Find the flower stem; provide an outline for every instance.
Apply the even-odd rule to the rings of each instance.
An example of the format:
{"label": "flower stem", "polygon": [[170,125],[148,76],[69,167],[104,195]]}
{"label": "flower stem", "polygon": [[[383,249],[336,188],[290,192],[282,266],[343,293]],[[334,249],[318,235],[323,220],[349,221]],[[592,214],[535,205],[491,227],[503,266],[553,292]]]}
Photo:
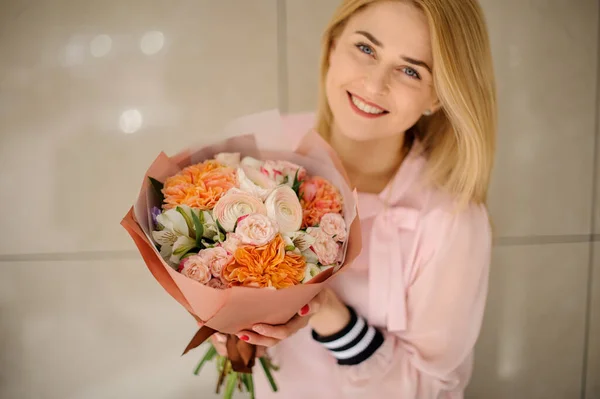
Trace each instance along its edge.
{"label": "flower stem", "polygon": [[226,387],[223,398],[226,399],[231,399],[233,395],[234,389],[235,389],[238,377],[238,373],[236,372],[231,372],[228,376],[227,384]]}
{"label": "flower stem", "polygon": [[258,359],[260,360],[261,365],[274,392],[277,392],[278,390],[277,386],[271,373],[269,365],[266,359],[262,358]]}
{"label": "flower stem", "polygon": [[211,345],[209,349],[207,351],[204,356],[199,363],[194,371],[194,375],[198,375],[201,369],[206,362],[212,360],[216,354],[217,352],[214,346]]}

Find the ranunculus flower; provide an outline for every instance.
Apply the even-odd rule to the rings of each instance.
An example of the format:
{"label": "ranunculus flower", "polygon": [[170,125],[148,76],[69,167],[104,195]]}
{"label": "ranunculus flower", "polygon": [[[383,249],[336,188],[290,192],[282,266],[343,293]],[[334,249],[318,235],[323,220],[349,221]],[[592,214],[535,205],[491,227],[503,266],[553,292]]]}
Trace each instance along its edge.
{"label": "ranunculus flower", "polygon": [[233,168],[237,168],[240,164],[240,153],[228,153],[225,152],[215,155],[215,160],[220,163],[226,166]]}
{"label": "ranunculus flower", "polygon": [[212,276],[209,266],[206,261],[202,256],[198,255],[194,255],[187,258],[185,258],[182,262],[183,267],[181,273],[186,276],[203,284],[208,283]]}
{"label": "ranunculus flower", "polygon": [[260,172],[260,170],[247,166],[242,164],[237,170],[238,184],[240,189],[263,200],[267,197],[272,190],[277,186],[276,182]]}
{"label": "ranunculus flower", "polygon": [[203,258],[206,264],[208,265],[213,276],[217,278],[221,278],[223,268],[229,263],[233,260],[233,256],[227,252],[228,251],[221,247],[214,247],[212,248],[208,248],[200,251],[198,255]]}
{"label": "ranunculus flower", "polygon": [[342,198],[337,188],[324,178],[316,176],[306,179],[300,186],[299,193],[301,198],[300,202],[304,211],[303,223],[302,228],[317,226],[324,214],[331,213],[340,213],[342,209]]}
{"label": "ranunculus flower", "polygon": [[346,228],[346,224],[344,219],[341,214],[337,213],[326,213],[321,219],[319,226],[324,232],[337,241],[342,242],[346,240],[347,236]]}
{"label": "ranunculus flower", "polygon": [[333,264],[337,261],[339,252],[339,244],[322,230],[321,228],[311,228],[306,231],[316,239],[311,248],[318,258],[320,265],[329,265]]}
{"label": "ranunculus flower", "polygon": [[238,234],[243,243],[248,245],[261,246],[265,245],[271,241],[278,234],[279,228],[276,222],[275,222],[266,216],[261,214],[251,214],[239,222],[237,227],[235,233]]}
{"label": "ranunculus flower", "polygon": [[303,256],[285,251],[285,243],[278,233],[275,238],[265,246],[257,247],[248,245],[239,247],[235,253],[235,261],[227,265],[223,273],[224,281],[231,285],[238,286],[270,288],[279,289],[299,284],[304,279],[305,269],[305,261]]}
{"label": "ranunculus flower", "polygon": [[232,189],[218,201],[213,210],[213,215],[227,232],[232,232],[238,219],[243,216],[255,213],[266,215],[267,211],[262,201],[257,197],[239,189]]}
{"label": "ranunculus flower", "polygon": [[204,162],[186,167],[174,176],[167,178],[162,191],[165,197],[163,209],[170,209],[180,205],[185,205],[203,210],[208,210],[212,209],[220,198],[230,189],[236,185],[236,176],[235,169],[227,167],[214,160],[209,160]]}
{"label": "ranunculus flower", "polygon": [[243,244],[241,238],[238,234],[234,233],[228,233],[226,237],[226,239],[222,244],[222,248],[223,248],[230,254],[234,254],[238,247]]}
{"label": "ranunculus flower", "polygon": [[303,212],[300,202],[295,192],[288,185],[283,185],[274,189],[265,200],[265,204],[267,215],[278,224],[281,233],[291,233],[299,230],[302,224]]}

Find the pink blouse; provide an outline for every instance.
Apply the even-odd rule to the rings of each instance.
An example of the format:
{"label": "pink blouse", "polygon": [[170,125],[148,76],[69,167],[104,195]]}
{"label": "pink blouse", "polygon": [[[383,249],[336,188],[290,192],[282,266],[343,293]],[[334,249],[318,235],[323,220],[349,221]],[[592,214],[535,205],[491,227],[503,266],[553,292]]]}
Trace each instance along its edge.
{"label": "pink blouse", "polygon": [[[385,340],[373,355],[358,365],[340,366],[326,348],[314,340],[308,326],[269,350],[280,370],[274,374],[279,387],[279,393],[272,392],[259,366],[254,372],[258,399],[279,398],[291,399],[318,398],[336,399],[347,398],[400,398],[405,399],[462,398],[472,371],[473,348],[480,332],[487,292],[491,249],[491,231],[486,208],[480,205],[471,205],[460,212],[456,211],[451,197],[423,184],[422,174],[426,161],[417,142],[394,178],[379,195],[359,193],[359,213],[362,221],[363,251],[350,267],[331,280],[331,286],[343,301],[350,306],[371,325],[384,332]],[[313,115],[293,115],[286,118],[286,127],[291,137],[299,137],[313,125]]]}

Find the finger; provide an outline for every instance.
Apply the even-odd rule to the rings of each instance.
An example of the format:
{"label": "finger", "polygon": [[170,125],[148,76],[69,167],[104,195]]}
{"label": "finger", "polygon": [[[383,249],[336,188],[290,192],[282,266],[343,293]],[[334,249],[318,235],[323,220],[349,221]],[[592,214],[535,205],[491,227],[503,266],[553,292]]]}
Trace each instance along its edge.
{"label": "finger", "polygon": [[278,340],[281,340],[286,338],[293,334],[300,329],[307,325],[308,321],[307,317],[294,316],[289,322],[284,325],[276,325],[276,326],[265,324],[258,324],[253,327],[253,331],[264,336],[274,338]]}
{"label": "finger", "polygon": [[260,358],[264,356],[265,356],[267,347],[261,346],[257,346],[256,355],[256,357]]}
{"label": "finger", "polygon": [[251,331],[244,330],[237,334],[238,338],[246,342],[259,346],[270,347],[276,345],[280,340],[270,337],[264,336],[255,332]]}
{"label": "finger", "polygon": [[225,343],[225,341],[221,341],[224,337],[220,334],[217,333],[210,337],[211,341],[211,342],[217,351],[218,354],[222,356],[226,356],[227,355],[227,351]]}
{"label": "finger", "polygon": [[298,315],[303,316],[313,315],[311,314],[317,313],[327,299],[327,291],[322,291],[316,296],[307,304],[303,307],[302,307],[298,313]]}

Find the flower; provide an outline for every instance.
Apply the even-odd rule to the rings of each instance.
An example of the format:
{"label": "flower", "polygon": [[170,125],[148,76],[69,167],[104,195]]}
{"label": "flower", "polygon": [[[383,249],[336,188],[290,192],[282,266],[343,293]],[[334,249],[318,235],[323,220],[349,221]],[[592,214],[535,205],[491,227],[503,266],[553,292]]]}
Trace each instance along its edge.
{"label": "flower", "polygon": [[324,232],[337,241],[341,242],[345,241],[347,237],[346,228],[346,224],[344,219],[341,214],[337,213],[326,213],[321,219],[319,226]]}
{"label": "flower", "polygon": [[339,246],[333,238],[328,235],[320,228],[310,228],[306,230],[311,236],[315,238],[315,241],[311,247],[318,258],[320,265],[329,265],[333,264],[337,261],[339,253]]}
{"label": "flower", "polygon": [[242,166],[237,169],[238,184],[240,189],[263,200],[267,197],[272,190],[277,186],[276,182],[260,172],[260,170],[249,166],[242,163]]}
{"label": "flower", "polygon": [[261,214],[251,214],[239,222],[235,233],[237,233],[243,243],[256,246],[263,246],[272,240],[277,234],[279,230],[277,223],[273,221],[266,216]]}
{"label": "flower", "polygon": [[160,246],[160,253],[163,258],[174,264],[178,263],[183,255],[195,247],[197,241],[190,237],[191,233],[189,227],[183,214],[176,209],[170,209],[156,216],[156,220],[160,230],[151,232],[154,239]]}
{"label": "flower", "polygon": [[309,281],[321,272],[321,269],[315,264],[311,263],[307,263],[305,269],[304,279],[302,281],[303,284]]}
{"label": "flower", "polygon": [[240,235],[235,233],[228,233],[226,237],[226,240],[222,243],[222,247],[230,254],[234,254],[237,249],[241,244],[242,246],[242,239]]}
{"label": "flower", "polygon": [[297,231],[300,229],[302,223],[303,213],[302,207],[295,192],[288,185],[283,185],[274,189],[265,200],[266,214],[279,225],[279,231],[282,233],[289,233]]}
{"label": "flower", "polygon": [[228,153],[225,152],[215,155],[215,160],[223,165],[233,168],[237,168],[239,166],[240,162],[240,153]]}
{"label": "flower", "polygon": [[302,231],[296,231],[298,232],[289,233],[284,235],[284,238],[288,238],[293,246],[301,251],[304,251],[310,248],[310,247],[315,241],[314,237]]}
{"label": "flower", "polygon": [[215,278],[221,278],[223,268],[229,263],[233,260],[233,256],[227,252],[224,248],[220,247],[215,247],[201,250],[198,254],[205,262],[209,267],[212,274]]}
{"label": "flower", "polygon": [[317,226],[324,214],[331,213],[340,213],[342,209],[342,198],[337,188],[324,178],[316,176],[309,178],[301,183],[299,191],[301,204],[304,211],[302,228]]}
{"label": "flower", "polygon": [[209,160],[204,162],[186,167],[174,176],[167,178],[162,191],[165,197],[163,209],[170,209],[178,205],[184,204],[194,208],[198,208],[202,210],[208,210],[212,209],[221,197],[230,189],[236,186],[236,174],[235,169],[225,166],[214,160]]}
{"label": "flower", "polygon": [[195,255],[185,258],[182,262],[182,266],[181,273],[186,276],[203,284],[208,283],[211,278],[211,273],[208,265],[203,257],[199,255]]}
{"label": "flower", "polygon": [[257,197],[238,189],[232,189],[216,203],[213,211],[213,215],[227,232],[232,232],[239,218],[246,215],[256,213],[266,215],[267,211],[262,201]]}
{"label": "flower", "polygon": [[284,288],[299,284],[304,279],[305,271],[305,261],[303,256],[285,251],[285,246],[283,238],[278,234],[272,241],[265,245],[258,247],[246,245],[238,248],[234,255],[235,261],[226,266],[223,273],[224,280],[231,285],[236,286],[259,287],[269,287],[277,289]]}
{"label": "flower", "polygon": [[307,174],[306,169],[291,162],[280,160],[275,161],[271,160],[266,160],[260,169],[263,174],[267,176],[278,184],[285,184],[292,187],[297,174],[298,181],[301,181],[305,179]]}
{"label": "flower", "polygon": [[212,278],[206,285],[209,287],[217,289],[223,289],[227,288],[227,285],[219,278]]}

